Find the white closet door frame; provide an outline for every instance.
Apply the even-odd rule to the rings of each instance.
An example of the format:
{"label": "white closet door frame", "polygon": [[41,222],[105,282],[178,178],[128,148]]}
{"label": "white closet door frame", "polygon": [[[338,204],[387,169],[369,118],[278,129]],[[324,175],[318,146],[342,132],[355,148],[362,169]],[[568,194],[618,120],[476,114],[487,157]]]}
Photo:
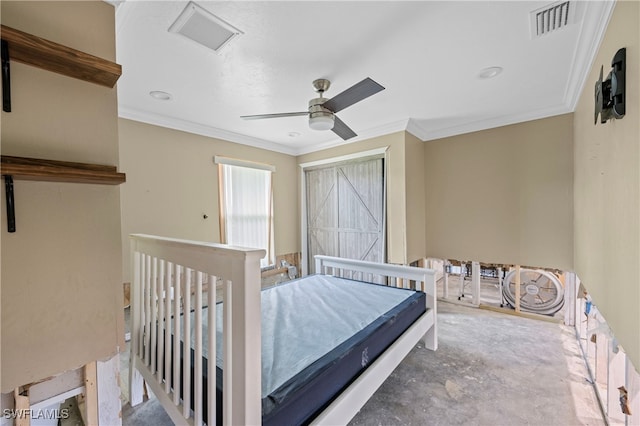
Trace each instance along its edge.
{"label": "white closet door frame", "polygon": [[384,225],[382,237],[383,238],[384,255],[386,259],[386,210],[387,188],[388,164],[388,146],[375,149],[342,156],[335,157],[299,164],[300,181],[301,183],[300,188],[301,192],[300,201],[300,210],[301,214],[300,218],[301,228],[301,272],[303,276],[308,274],[308,248],[307,209],[306,178],[305,169],[326,165],[330,165],[347,161],[363,159],[368,157],[373,158],[384,158],[384,175],[383,214]]}

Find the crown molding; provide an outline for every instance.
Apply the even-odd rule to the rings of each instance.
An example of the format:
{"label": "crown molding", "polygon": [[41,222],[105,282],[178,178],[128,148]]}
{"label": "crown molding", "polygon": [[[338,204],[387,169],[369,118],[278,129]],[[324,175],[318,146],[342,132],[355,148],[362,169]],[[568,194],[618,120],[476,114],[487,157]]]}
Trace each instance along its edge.
{"label": "crown molding", "polygon": [[405,130],[417,138],[423,141],[425,140],[423,136],[429,133],[425,130],[422,126],[419,125],[415,119],[409,119]]}
{"label": "crown molding", "polygon": [[111,5],[115,8],[117,9],[119,5],[125,1],[126,0],[104,0],[102,1]]}
{"label": "crown molding", "polygon": [[170,117],[158,114],[142,111],[119,104],[118,111],[118,117],[123,118],[195,134],[254,147],[290,155],[297,155],[295,149],[279,144],[237,133],[216,128],[185,120]]}
{"label": "crown molding", "polygon": [[[584,20],[581,29],[581,35],[578,39],[578,43],[572,63],[564,99],[565,104],[570,111],[575,111],[579,99],[585,87],[586,81],[593,63],[595,59],[602,41],[604,37],[615,6],[616,0],[610,0],[599,2],[580,2],[580,5],[585,8],[603,8],[598,14],[599,19],[591,25],[587,25]],[[581,12],[586,13],[586,9]]]}
{"label": "crown molding", "polygon": [[366,130],[356,137],[346,141],[336,137],[328,141],[294,148],[264,140],[184,120],[169,117],[153,113],[149,113],[124,106],[119,106],[119,117],[158,126],[200,135],[217,139],[290,155],[298,156],[387,135],[402,131],[408,132],[424,142],[488,129],[570,113],[572,110],[565,106],[556,106],[527,113],[491,118],[444,128],[427,130],[420,126],[417,120],[411,119],[401,120]]}
{"label": "crown molding", "polygon": [[178,119],[158,114],[151,113],[120,105],[118,109],[118,116],[122,118],[195,134],[272,151],[290,155],[297,156],[335,147],[386,135],[397,132],[406,130],[409,120],[402,120],[366,130],[359,135],[347,141],[335,137],[329,141],[306,145],[297,148],[291,147],[244,135],[185,120]]}
{"label": "crown molding", "polygon": [[561,105],[525,113],[489,118],[477,121],[439,129],[434,129],[427,131],[421,128],[419,125],[415,124],[414,129],[422,129],[422,134],[411,133],[423,141],[429,141],[488,129],[501,127],[513,124],[536,120],[564,114],[572,112],[568,107]]}

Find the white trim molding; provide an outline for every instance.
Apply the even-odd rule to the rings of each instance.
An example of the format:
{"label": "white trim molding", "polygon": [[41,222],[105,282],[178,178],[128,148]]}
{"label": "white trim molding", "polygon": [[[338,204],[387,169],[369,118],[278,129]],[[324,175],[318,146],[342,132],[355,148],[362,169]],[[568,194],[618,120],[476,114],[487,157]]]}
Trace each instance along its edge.
{"label": "white trim molding", "polygon": [[339,163],[344,161],[348,161],[354,159],[358,159],[377,155],[382,156],[386,153],[390,146],[386,146],[374,149],[345,155],[341,156],[328,158],[304,163],[300,163],[298,166],[304,170],[306,168],[313,167],[321,165]]}
{"label": "white trim molding", "polygon": [[260,139],[200,124],[193,122],[138,110],[130,107],[119,105],[118,112],[119,117],[158,126],[200,135],[217,139],[286,154],[293,155],[298,155],[295,149],[283,145]]}
{"label": "white trim molding", "polygon": [[250,168],[274,172],[276,171],[276,167],[272,165],[268,164],[250,161],[215,155],[213,159],[214,163]]}

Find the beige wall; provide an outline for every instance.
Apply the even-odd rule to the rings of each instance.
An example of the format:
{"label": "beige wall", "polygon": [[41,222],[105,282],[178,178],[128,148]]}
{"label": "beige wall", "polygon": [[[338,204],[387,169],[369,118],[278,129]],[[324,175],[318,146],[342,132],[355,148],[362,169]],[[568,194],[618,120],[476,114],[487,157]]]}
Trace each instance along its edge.
{"label": "beige wall", "polygon": [[573,270],[573,248],[572,222],[573,218],[572,189],[573,171],[572,114],[560,116],[503,127],[427,142],[425,150],[426,194],[426,239],[427,255],[432,257],[485,262],[506,263]]}
{"label": "beige wall", "polygon": [[[277,255],[300,251],[300,239],[299,164],[389,146],[387,155],[388,191],[388,214],[387,237],[390,262],[405,263],[423,256],[424,221],[419,209],[425,204],[417,197],[411,204],[411,212],[407,214],[406,186],[412,187],[412,193],[422,186],[421,163],[424,144],[411,135],[406,134],[412,138],[405,153],[405,131],[302,156],[296,157],[128,120],[119,119],[119,128],[121,168],[127,171],[127,183],[121,187],[123,263],[125,281],[129,280],[129,262],[128,235],[132,233],[148,233],[174,237],[219,242],[218,187],[217,169],[212,159],[214,155],[219,155],[271,164],[277,168],[274,176],[275,248]],[[417,174],[406,172],[405,162],[409,158],[419,169]],[[406,229],[409,220],[415,229],[408,242]],[[408,244],[411,244],[411,258],[407,257]]]}
{"label": "beige wall", "polygon": [[424,160],[425,156],[426,144],[412,134],[405,132],[405,170],[406,192],[406,215],[407,241],[406,245],[407,259],[407,263],[410,263],[426,256],[426,248],[424,236],[426,232],[426,196],[425,187],[426,177]]}
{"label": "beige wall", "polygon": [[[635,366],[640,366],[640,167],[640,136],[639,103],[640,89],[638,77],[640,73],[640,6],[639,2],[619,1],[616,5],[609,25],[575,112],[574,124],[575,142],[575,165],[574,192],[575,206],[574,225],[575,241],[574,246],[575,270]],[[594,125],[594,84],[598,78],[600,68],[603,64],[606,78],[614,54],[621,47],[627,47],[627,91],[626,114],[623,119]]]}
{"label": "beige wall", "polygon": [[122,186],[122,230],[123,260],[125,281],[129,281],[129,244],[128,235],[132,233],[146,233],[171,237],[216,242],[220,241],[217,168],[212,159],[217,155],[270,164],[277,168],[273,175],[275,255],[299,252],[299,227],[296,165],[295,157],[288,155],[124,119],[119,121],[121,167],[128,172],[126,184]]}
{"label": "beige wall", "polygon": [[[22,385],[113,355],[123,340],[122,321],[120,221],[120,186],[67,183],[53,183],[15,180],[15,194],[17,233],[7,233],[4,194],[2,190],[1,244],[2,248],[1,270],[2,312],[1,330],[2,378],[1,390],[5,392]],[[14,62],[11,67],[12,113],[2,113],[2,154],[112,165],[118,165],[117,91]],[[1,17],[4,24],[110,60],[115,60],[114,8],[105,2],[1,2]]]}
{"label": "beige wall", "polygon": [[389,147],[386,154],[387,200],[387,262],[402,264],[407,264],[406,247],[406,214],[405,149],[404,132],[395,133],[312,153],[307,154],[297,157],[298,165],[319,160],[324,160],[384,147]]}

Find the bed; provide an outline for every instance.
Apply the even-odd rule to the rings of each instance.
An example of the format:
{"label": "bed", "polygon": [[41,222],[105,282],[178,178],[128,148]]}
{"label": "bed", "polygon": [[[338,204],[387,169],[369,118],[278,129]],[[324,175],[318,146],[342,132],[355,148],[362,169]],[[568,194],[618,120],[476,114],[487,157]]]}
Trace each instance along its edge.
{"label": "bed", "polygon": [[351,419],[421,338],[426,349],[437,349],[435,283],[433,270],[319,256],[315,258],[317,274],[261,290],[259,261],[265,251],[135,234],[131,238],[133,273],[131,315],[130,396],[132,406],[142,401],[142,385],[145,381],[176,424],[226,424],[345,424]]}

